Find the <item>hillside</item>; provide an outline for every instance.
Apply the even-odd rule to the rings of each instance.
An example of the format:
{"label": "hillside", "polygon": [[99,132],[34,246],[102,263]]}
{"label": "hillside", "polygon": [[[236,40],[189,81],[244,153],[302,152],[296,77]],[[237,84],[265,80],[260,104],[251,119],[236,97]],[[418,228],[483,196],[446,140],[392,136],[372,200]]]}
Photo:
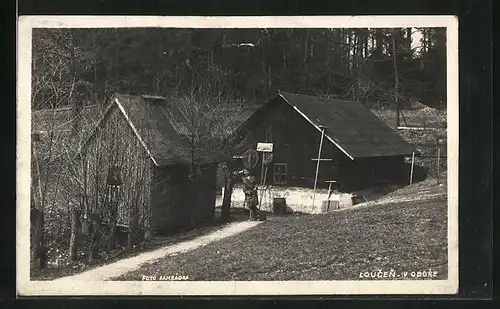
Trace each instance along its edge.
{"label": "hillside", "polygon": [[[404,189],[392,193],[392,202],[373,204],[369,207],[354,207],[346,211],[340,211],[319,215],[293,215],[281,217],[274,217],[249,231],[183,254],[163,258],[113,280],[139,280],[143,274],[163,274],[176,273],[189,276],[189,280],[360,280],[360,274],[394,270],[396,274],[395,279],[417,279],[403,276],[403,272],[431,271],[437,275],[434,279],[445,279],[447,275],[447,205],[444,193],[422,200],[402,200],[409,195]],[[431,183],[421,185],[421,189],[425,188],[445,192],[443,186],[434,187]]]}

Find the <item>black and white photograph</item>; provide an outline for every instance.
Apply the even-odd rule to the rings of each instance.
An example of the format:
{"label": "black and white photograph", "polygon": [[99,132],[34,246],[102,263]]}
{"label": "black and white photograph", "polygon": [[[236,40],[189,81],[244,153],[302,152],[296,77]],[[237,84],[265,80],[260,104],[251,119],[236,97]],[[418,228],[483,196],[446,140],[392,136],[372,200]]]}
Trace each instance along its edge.
{"label": "black and white photograph", "polygon": [[257,17],[24,16],[20,18],[18,39],[17,284],[20,295],[321,295],[358,294],[456,294],[458,287],[458,68],[457,19],[451,16]]}

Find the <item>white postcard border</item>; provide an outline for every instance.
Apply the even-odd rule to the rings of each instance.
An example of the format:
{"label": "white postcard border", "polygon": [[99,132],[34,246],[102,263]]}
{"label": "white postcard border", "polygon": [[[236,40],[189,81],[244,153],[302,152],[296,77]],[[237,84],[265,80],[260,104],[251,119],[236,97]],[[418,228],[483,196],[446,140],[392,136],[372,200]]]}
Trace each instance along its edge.
{"label": "white postcard border", "polygon": [[[459,129],[458,62],[458,18],[454,16],[399,16],[247,16],[243,17],[155,16],[19,16],[18,35],[17,140],[16,165],[17,169],[16,204],[16,245],[17,291],[19,295],[27,296],[58,295],[62,296],[83,295],[280,295],[334,295],[391,294],[454,294],[458,292],[458,136]],[[318,281],[227,281],[222,282],[208,281],[121,282],[117,281],[86,282],[76,281],[30,281],[30,167],[31,153],[30,149],[31,137],[31,46],[32,28],[93,28],[136,27],[203,28],[255,28],[257,24],[261,28],[366,28],[417,27],[447,27],[447,119],[448,215],[448,280],[402,280]]]}

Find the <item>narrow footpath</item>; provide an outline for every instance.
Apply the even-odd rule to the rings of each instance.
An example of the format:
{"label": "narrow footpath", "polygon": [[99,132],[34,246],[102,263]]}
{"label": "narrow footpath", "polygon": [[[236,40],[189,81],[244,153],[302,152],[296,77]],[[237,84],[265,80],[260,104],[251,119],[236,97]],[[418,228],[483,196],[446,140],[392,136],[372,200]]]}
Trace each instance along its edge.
{"label": "narrow footpath", "polygon": [[143,264],[152,262],[155,260],[171,255],[175,255],[199,248],[208,244],[245,231],[261,223],[257,221],[244,221],[231,223],[221,229],[200,237],[187,241],[164,247],[153,251],[147,252],[109,264],[98,267],[91,270],[74,275],[56,279],[55,281],[104,281],[124,274],[137,269]]}

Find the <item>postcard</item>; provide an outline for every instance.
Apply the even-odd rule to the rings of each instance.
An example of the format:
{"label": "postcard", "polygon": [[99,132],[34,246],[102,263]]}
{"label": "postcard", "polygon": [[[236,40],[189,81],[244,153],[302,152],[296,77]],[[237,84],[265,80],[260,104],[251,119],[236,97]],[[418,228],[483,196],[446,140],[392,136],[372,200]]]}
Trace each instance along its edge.
{"label": "postcard", "polygon": [[18,24],[17,161],[17,291],[20,296],[175,295],[363,295],[386,294],[456,294],[458,290],[458,18],[453,16],[119,16],[20,16]]}

